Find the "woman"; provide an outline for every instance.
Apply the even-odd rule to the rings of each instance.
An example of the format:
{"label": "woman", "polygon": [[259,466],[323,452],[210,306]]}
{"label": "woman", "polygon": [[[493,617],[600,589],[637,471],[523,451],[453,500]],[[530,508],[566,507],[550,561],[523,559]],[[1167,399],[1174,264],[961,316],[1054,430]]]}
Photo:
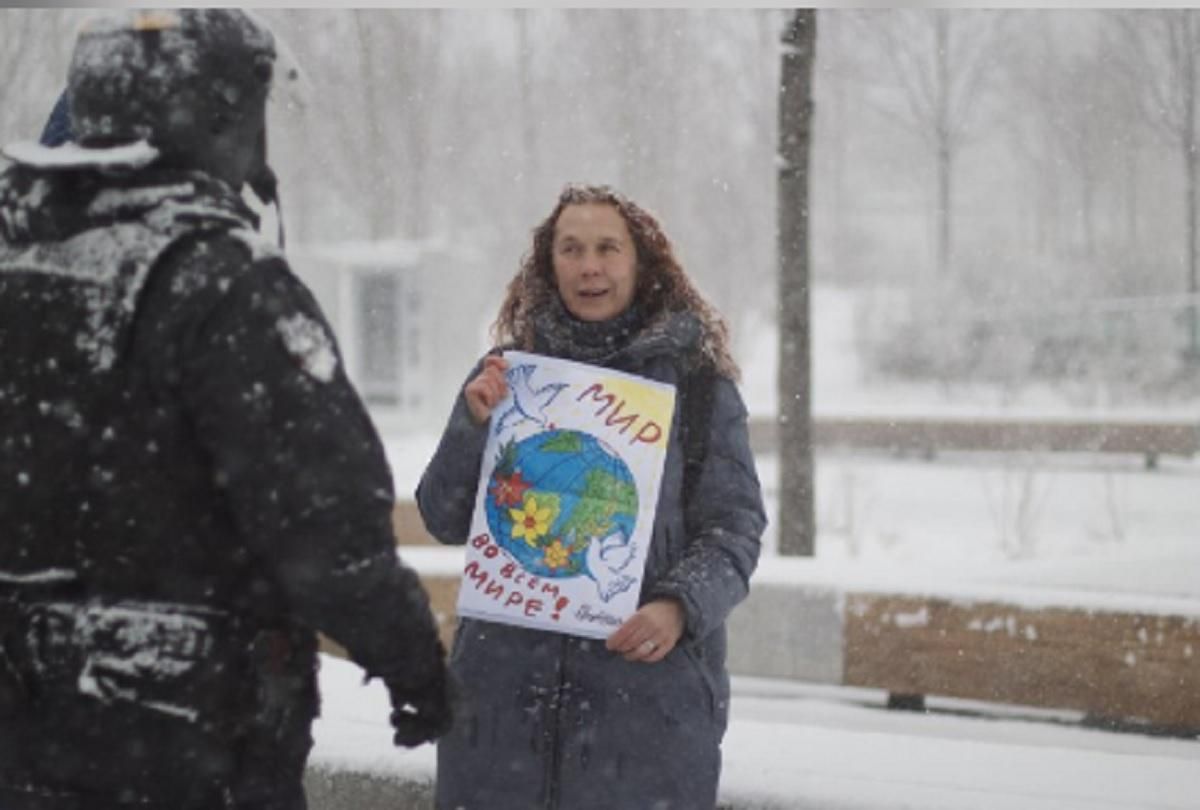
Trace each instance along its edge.
{"label": "woman", "polygon": [[[497,345],[608,367],[678,386],[676,406],[638,610],[604,642],[462,618],[450,661],[466,692],[456,728],[438,744],[437,807],[443,810],[702,810],[715,806],[729,696],[724,620],[745,596],[766,521],[725,324],[689,281],[656,219],[645,210],[606,187],[567,186],[550,216],[534,232],[533,247],[510,284],[492,331]],[[493,352],[476,367],[458,397],[441,442],[417,489],[417,502],[430,533],[446,544],[467,541],[490,412],[507,393],[505,359]]]}

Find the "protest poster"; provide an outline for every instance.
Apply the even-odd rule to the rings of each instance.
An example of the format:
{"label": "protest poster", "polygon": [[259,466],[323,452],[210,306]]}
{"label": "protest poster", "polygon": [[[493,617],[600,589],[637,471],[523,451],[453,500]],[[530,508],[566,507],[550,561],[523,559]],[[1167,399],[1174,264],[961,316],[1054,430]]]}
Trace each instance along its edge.
{"label": "protest poster", "polygon": [[635,612],[652,531],[674,409],[675,386],[608,369],[524,352],[507,351],[509,394],[491,413],[457,608],[459,615],[594,638],[606,638]]}

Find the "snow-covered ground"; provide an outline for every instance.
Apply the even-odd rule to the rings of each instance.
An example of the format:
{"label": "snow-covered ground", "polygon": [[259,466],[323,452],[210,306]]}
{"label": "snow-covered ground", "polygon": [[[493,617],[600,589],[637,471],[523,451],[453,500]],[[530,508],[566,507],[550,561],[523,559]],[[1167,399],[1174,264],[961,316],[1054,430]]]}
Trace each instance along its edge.
{"label": "snow-covered ground", "polygon": [[[762,679],[734,678],[731,724],[723,747],[722,799],[743,807],[803,810],[1194,810],[1200,790],[1200,742],[1107,732],[1072,726],[1073,717],[1046,712],[1035,718],[1011,714],[977,715],[971,703],[931,700],[928,715],[882,710],[883,695],[869,691],[795,684]],[[321,675],[323,712],[315,727],[314,766],[427,782],[434,777],[435,750],[430,744],[411,751],[392,748],[387,722],[387,696],[378,681],[363,686],[359,670],[342,660],[324,657]]]}

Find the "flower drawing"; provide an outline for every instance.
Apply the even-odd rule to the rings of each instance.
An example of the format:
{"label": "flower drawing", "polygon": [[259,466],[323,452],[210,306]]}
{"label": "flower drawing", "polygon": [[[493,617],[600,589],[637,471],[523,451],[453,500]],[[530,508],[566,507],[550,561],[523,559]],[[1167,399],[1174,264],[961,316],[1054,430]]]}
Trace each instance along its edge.
{"label": "flower drawing", "polygon": [[512,535],[514,539],[523,538],[528,545],[535,546],[539,537],[546,535],[553,519],[553,510],[550,506],[539,508],[534,494],[528,493],[525,498],[524,503],[521,508],[510,508],[509,514],[513,522]]}
{"label": "flower drawing", "polygon": [[522,474],[519,470],[508,476],[495,476],[494,481],[489,490],[496,504],[505,507],[513,507],[522,503],[525,493],[532,485],[523,479]]}
{"label": "flower drawing", "polygon": [[556,539],[544,549],[543,560],[546,566],[551,569],[557,569],[565,567],[569,561],[570,553],[568,548],[564,547],[561,539]]}

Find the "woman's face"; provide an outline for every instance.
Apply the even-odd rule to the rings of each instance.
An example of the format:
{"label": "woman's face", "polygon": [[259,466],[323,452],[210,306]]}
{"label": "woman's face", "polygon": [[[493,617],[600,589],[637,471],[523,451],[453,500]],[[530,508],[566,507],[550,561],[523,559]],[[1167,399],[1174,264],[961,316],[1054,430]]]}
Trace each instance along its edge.
{"label": "woman's face", "polygon": [[556,221],[552,246],[552,263],[557,290],[567,310],[579,320],[596,322],[611,319],[628,308],[634,297],[637,273],[636,249],[624,219],[615,206],[603,203],[585,203],[565,206]]}

